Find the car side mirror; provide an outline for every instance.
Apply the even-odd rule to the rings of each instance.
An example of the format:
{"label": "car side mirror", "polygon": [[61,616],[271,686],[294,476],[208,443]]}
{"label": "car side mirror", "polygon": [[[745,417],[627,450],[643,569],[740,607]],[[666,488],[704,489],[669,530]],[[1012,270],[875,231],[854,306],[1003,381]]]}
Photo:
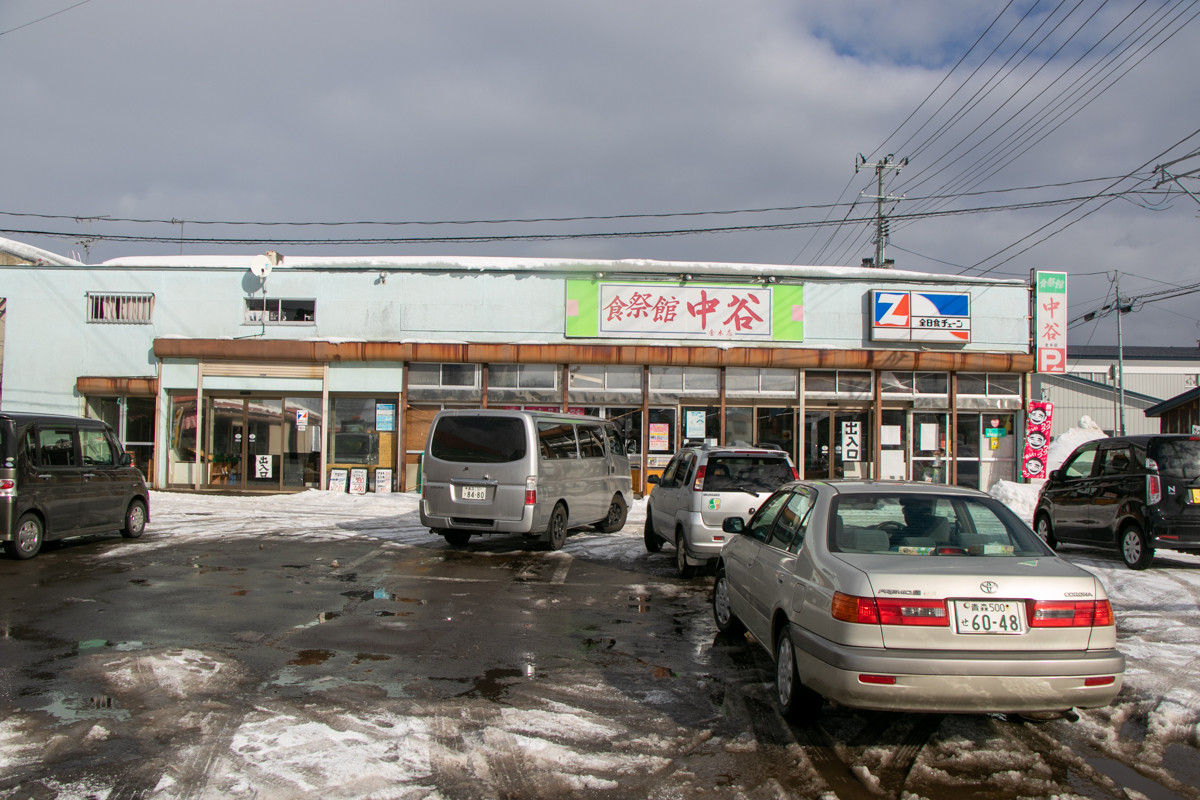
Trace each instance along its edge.
{"label": "car side mirror", "polygon": [[727,517],[722,524],[722,530],[727,533],[736,534],[741,534],[745,532],[745,520],[740,517]]}
{"label": "car side mirror", "polygon": [[1052,483],[1057,483],[1062,481],[1063,477],[1060,469],[1050,470],[1050,472],[1048,475],[1048,481]]}
{"label": "car side mirror", "polygon": [[120,466],[125,467],[131,466],[133,462],[132,456],[128,453],[122,453],[120,460]]}
{"label": "car side mirror", "polygon": [[652,484],[658,484],[661,482],[659,474],[652,474],[647,477],[647,483]]}

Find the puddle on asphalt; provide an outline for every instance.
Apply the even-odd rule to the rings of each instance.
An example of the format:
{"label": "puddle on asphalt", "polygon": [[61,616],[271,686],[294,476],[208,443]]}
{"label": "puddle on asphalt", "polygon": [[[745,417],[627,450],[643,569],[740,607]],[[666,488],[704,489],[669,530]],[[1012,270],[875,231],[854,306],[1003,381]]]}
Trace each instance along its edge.
{"label": "puddle on asphalt", "polygon": [[366,661],[386,661],[391,659],[391,656],[373,653],[356,653],[354,664]]}
{"label": "puddle on asphalt", "polygon": [[535,671],[530,664],[526,669],[496,668],[487,671],[482,675],[469,678],[443,679],[433,679],[451,681],[456,683],[469,684],[470,688],[453,696],[456,697],[479,697],[486,700],[499,701],[507,695],[512,685],[522,679],[532,678]]}
{"label": "puddle on asphalt", "polygon": [[60,720],[71,721],[99,718],[116,719],[128,719],[131,715],[128,710],[118,708],[116,703],[111,697],[103,696],[80,698],[57,692],[50,695],[50,702],[40,709]]}
{"label": "puddle on asphalt", "polygon": [[250,590],[244,589],[231,592],[231,596],[244,596],[248,595]]}
{"label": "puddle on asphalt", "polygon": [[632,602],[626,607],[631,608],[636,608],[639,613],[648,613],[650,606],[650,595],[637,595],[637,596],[630,598]]}
{"label": "puddle on asphalt", "polygon": [[241,567],[213,566],[194,563],[192,568],[196,569],[198,574],[203,574],[211,572],[235,572],[242,573],[246,572],[246,567]]}
{"label": "puddle on asphalt", "polygon": [[1133,768],[1113,759],[1097,756],[1086,757],[1086,762],[1099,772],[1115,781],[1118,786],[1123,787],[1126,791],[1131,790],[1151,800],[1185,800],[1183,796],[1173,792],[1155,781],[1142,775]]}
{"label": "puddle on asphalt", "polygon": [[288,664],[294,666],[311,666],[323,664],[328,660],[335,655],[335,651],[320,649],[308,649],[298,651],[296,657],[289,661]]}

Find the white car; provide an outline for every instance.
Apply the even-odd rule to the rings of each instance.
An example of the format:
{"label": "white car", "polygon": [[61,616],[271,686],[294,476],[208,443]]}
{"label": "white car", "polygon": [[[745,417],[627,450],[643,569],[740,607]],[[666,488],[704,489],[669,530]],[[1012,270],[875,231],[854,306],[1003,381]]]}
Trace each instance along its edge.
{"label": "white car", "polygon": [[1074,708],[1108,705],[1122,688],[1125,658],[1117,651],[1114,615],[1103,584],[1094,575],[1060,558],[1005,505],[976,490],[922,483],[855,481],[804,481],[787,484],[769,498],[749,521],[729,519],[724,529],[731,534],[716,567],[712,609],[720,632],[749,631],[776,659],[778,705],[786,715],[818,712],[822,698],[861,709],[953,713],[1001,712],[1051,719]]}
{"label": "white car", "polygon": [[720,447],[701,445],[681,449],[673,457],[661,476],[651,475],[647,481],[655,486],[647,503],[644,541],[647,552],[658,553],[666,541],[675,546],[676,566],[680,577],[691,578],[697,567],[707,565],[718,557],[727,537],[721,526],[728,517],[748,517],[779,486],[797,477],[795,467],[786,452],[777,449],[746,447]]}

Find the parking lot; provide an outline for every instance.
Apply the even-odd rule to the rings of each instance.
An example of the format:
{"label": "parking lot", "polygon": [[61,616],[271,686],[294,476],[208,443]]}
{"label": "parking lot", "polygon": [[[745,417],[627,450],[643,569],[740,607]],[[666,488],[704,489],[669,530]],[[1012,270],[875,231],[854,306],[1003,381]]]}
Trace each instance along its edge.
{"label": "parking lot", "polygon": [[717,636],[709,605],[711,573],[680,580],[669,547],[652,556],[643,547],[644,501],[631,509],[628,525],[616,534],[574,531],[561,551],[527,550],[521,537],[492,537],[457,551],[419,526],[414,496],[358,497],[312,492],[266,499],[154,493],[148,532],[138,541],[99,536],[52,545],[30,562],[0,559],[0,798],[432,798],[547,798],[579,794],[613,798],[924,797],[1200,797],[1196,608],[1200,603],[1200,560],[1162,555],[1153,570],[1134,574],[1112,555],[1064,547],[1064,554],[1102,576],[1115,602],[1122,649],[1130,660],[1125,689],[1112,707],[1081,712],[1078,720],[1033,724],[996,715],[959,716],[865,713],[827,706],[820,718],[797,724],[786,723],[773,708],[773,665],[759,648]]}

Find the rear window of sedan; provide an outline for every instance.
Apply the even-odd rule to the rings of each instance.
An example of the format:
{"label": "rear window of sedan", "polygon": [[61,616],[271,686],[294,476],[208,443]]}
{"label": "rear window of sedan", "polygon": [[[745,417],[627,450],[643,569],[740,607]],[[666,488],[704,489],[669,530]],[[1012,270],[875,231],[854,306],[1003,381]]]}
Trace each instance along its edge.
{"label": "rear window of sedan", "polygon": [[941,555],[972,556],[1025,557],[1051,555],[1051,551],[1006,507],[989,497],[941,496],[924,493],[841,494],[834,500],[829,547],[833,552],[934,556]]}

